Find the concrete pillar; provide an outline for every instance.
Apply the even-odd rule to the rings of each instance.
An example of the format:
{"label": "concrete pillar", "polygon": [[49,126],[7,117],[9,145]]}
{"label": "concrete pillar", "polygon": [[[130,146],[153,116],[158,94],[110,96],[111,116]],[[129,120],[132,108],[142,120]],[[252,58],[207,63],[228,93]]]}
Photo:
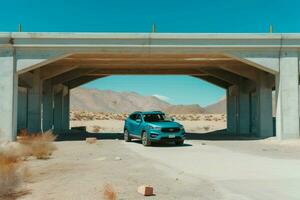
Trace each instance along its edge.
{"label": "concrete pillar", "polygon": [[0,49],[0,69],[1,67],[0,74],[0,140],[5,140],[12,141],[16,139],[17,127],[17,106],[18,84],[18,77],[16,72],[16,68],[15,53],[13,49],[7,48],[9,49]]}
{"label": "concrete pillar", "polygon": [[27,115],[28,109],[27,111],[28,105],[28,101],[27,97],[28,97],[27,93],[28,89],[24,87],[19,87],[18,90],[18,104],[17,108],[18,110],[17,125],[17,129],[19,130],[25,128],[27,128]]}
{"label": "concrete pillar", "polygon": [[276,77],[276,135],[281,139],[290,139],[299,138],[299,92],[298,88],[299,82],[299,60],[297,52],[282,52],[280,60],[280,70]]}
{"label": "concrete pillar", "polygon": [[271,75],[266,73],[267,72],[260,72],[259,75],[259,81],[257,84],[257,124],[257,136],[262,138],[271,137],[273,136],[273,126],[272,105],[272,92]]}
{"label": "concrete pillar", "polygon": [[257,103],[258,101],[257,94],[256,90],[254,90],[250,92],[250,134],[253,136],[257,136],[258,134],[258,121]]}
{"label": "concrete pillar", "polygon": [[43,116],[42,121],[43,119],[43,131],[47,131],[48,130],[53,129],[53,87],[51,81],[52,80],[47,80],[43,82]]}
{"label": "concrete pillar", "polygon": [[54,132],[57,133],[61,132],[62,130],[62,111],[63,95],[63,91],[62,87],[57,87],[54,92]]}
{"label": "concrete pillar", "polygon": [[237,103],[238,87],[236,86],[230,86],[227,90],[227,131],[228,133],[233,135],[237,134],[238,125],[237,122]]}
{"label": "concrete pillar", "polygon": [[40,79],[40,71],[41,70],[37,69],[33,71],[32,88],[31,87],[28,91],[28,131],[32,133],[40,132],[41,130],[41,106],[42,86],[42,82]]}
{"label": "concrete pillar", "polygon": [[69,111],[70,103],[70,95],[69,88],[65,86],[64,88],[63,99],[62,121],[62,127],[63,131],[68,131],[69,129],[69,115],[70,109]]}
{"label": "concrete pillar", "polygon": [[239,131],[239,135],[249,135],[250,133],[250,94],[247,87],[247,83],[245,82],[244,82],[240,85],[239,89],[238,100],[239,111],[238,115]]}

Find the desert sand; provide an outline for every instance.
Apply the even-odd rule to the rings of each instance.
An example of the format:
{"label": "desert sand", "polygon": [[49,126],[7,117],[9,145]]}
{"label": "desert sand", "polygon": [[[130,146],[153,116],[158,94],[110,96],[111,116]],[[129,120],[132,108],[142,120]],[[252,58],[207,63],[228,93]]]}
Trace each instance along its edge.
{"label": "desert sand", "polygon": [[[76,127],[85,126],[88,132],[93,133],[123,133],[124,121],[128,115],[126,114],[99,113],[87,112],[78,112],[72,111],[71,116],[70,127]],[[186,132],[191,133],[200,133],[198,134],[205,133],[225,129],[227,125],[226,122],[226,115],[222,114],[174,114],[169,116],[172,117],[178,122],[184,125]]]}
{"label": "desert sand", "polygon": [[[225,115],[175,115],[176,121],[183,124],[188,134],[188,138],[183,146],[177,146],[173,144],[155,144],[150,147],[144,147],[138,140],[128,143],[122,140],[122,132],[125,115],[101,114],[93,115],[89,112],[71,117],[71,126],[87,126],[87,132],[76,132],[64,134],[59,137],[59,141],[55,142],[58,150],[47,160],[29,159],[23,163],[28,167],[30,176],[23,186],[29,193],[19,198],[23,200],[41,199],[46,200],[83,200],[105,199],[103,195],[105,186],[110,184],[120,200],[137,200],[141,199],[158,200],[193,200],[198,199],[213,200],[217,199],[226,200],[264,200],[268,199],[279,200],[285,199],[296,200],[300,198],[299,186],[300,182],[300,176],[298,172],[300,167],[299,140],[287,141],[279,141],[275,138],[260,140],[253,138],[234,138],[222,134],[222,129],[226,128]],[[146,198],[137,192],[137,188],[142,185],[153,185],[155,195]],[[85,143],[85,138],[91,136],[98,137],[97,143],[92,144]],[[210,137],[219,132],[219,137]]]}
{"label": "desert sand", "polygon": [[[51,200],[69,199],[76,200],[86,200],[103,199],[103,191],[106,184],[112,185],[117,194],[119,200],[137,200],[141,199],[158,200],[191,200],[200,199],[213,200],[217,199],[232,200],[264,200],[268,199],[279,200],[285,199],[296,200],[300,199],[300,176],[298,172],[300,167],[299,146],[290,147],[283,144],[279,144],[275,141],[265,140],[258,141],[254,140],[235,141],[229,140],[217,141],[211,140],[187,140],[185,145],[180,147],[172,145],[158,145],[151,147],[144,147],[138,142],[127,143],[122,140],[98,140],[96,144],[88,144],[84,141],[66,141],[56,142],[58,149],[49,160],[31,160],[25,161],[32,173],[31,181],[25,186],[31,193],[19,199],[28,200],[36,199]],[[145,198],[136,192],[139,185],[149,184],[154,187],[155,196]]]}

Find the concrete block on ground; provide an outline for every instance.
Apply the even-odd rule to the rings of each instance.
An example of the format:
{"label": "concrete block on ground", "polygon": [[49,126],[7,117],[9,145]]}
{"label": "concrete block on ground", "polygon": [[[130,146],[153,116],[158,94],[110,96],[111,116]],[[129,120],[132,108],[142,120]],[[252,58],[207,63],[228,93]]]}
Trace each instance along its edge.
{"label": "concrete block on ground", "polygon": [[152,186],[148,185],[141,185],[143,186],[139,186],[138,189],[138,193],[139,193],[145,196],[151,196],[155,193],[153,193],[154,191]]}

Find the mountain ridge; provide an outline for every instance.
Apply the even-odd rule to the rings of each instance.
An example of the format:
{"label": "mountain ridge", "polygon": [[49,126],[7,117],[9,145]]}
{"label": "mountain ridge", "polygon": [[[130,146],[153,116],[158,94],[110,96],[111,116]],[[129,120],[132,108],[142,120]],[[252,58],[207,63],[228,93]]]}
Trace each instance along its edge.
{"label": "mountain ridge", "polygon": [[[86,111],[98,112],[117,113],[130,113],[136,111],[157,110],[161,110],[167,113],[174,114],[192,114],[211,113],[211,111],[221,110],[223,109],[210,108],[210,106],[204,107],[204,108],[197,104],[185,105],[173,105],[165,101],[154,96],[143,96],[135,92],[118,92],[110,90],[87,89],[80,87],[71,90],[71,95],[70,100],[71,110]],[[213,107],[217,107],[217,104]]]}

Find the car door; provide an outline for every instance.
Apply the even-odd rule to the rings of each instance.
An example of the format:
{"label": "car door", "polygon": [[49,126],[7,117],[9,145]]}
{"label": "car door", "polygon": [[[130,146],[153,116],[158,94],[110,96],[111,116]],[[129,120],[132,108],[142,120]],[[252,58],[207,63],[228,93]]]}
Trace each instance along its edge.
{"label": "car door", "polygon": [[127,123],[127,127],[128,131],[130,134],[135,134],[133,133],[134,131],[134,125],[136,118],[137,114],[133,114],[131,115],[130,115],[126,123]]}
{"label": "car door", "polygon": [[133,131],[132,129],[132,134],[134,134],[136,136],[140,137],[140,131],[142,123],[142,119],[140,114],[138,114],[137,113],[136,118],[133,122],[132,120],[132,127]]}

